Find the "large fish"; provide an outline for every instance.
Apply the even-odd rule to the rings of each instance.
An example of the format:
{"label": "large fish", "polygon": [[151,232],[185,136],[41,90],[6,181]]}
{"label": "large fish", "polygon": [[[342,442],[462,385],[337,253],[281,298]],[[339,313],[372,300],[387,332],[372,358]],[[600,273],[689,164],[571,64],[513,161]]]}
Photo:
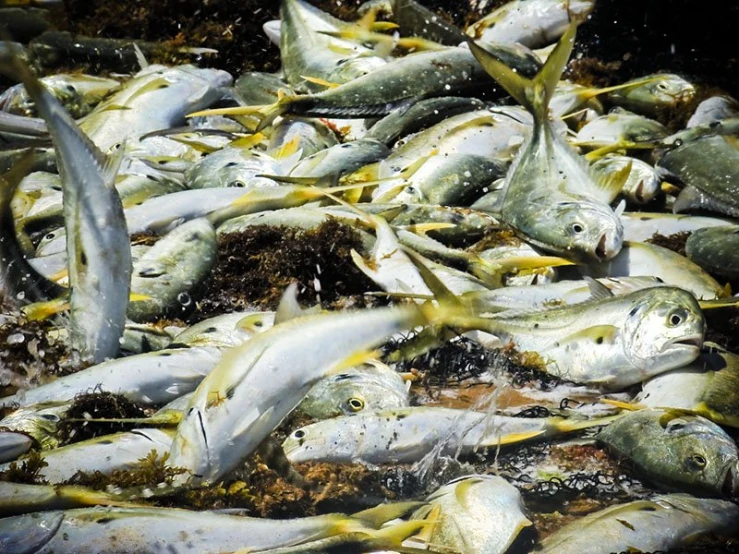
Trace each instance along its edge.
{"label": "large fish", "polygon": [[622,243],[623,227],[618,217],[607,203],[622,186],[629,173],[597,183],[590,174],[584,160],[575,152],[555,130],[548,118],[548,105],[573,46],[576,26],[571,24],[541,70],[533,79],[529,79],[505,65],[499,58],[471,41],[470,48],[481,64],[514,98],[531,112],[534,118],[534,129],[521,148],[507,175],[503,191],[495,210],[505,222],[509,224],[534,245],[564,256],[580,260],[603,261],[612,258],[619,252]]}

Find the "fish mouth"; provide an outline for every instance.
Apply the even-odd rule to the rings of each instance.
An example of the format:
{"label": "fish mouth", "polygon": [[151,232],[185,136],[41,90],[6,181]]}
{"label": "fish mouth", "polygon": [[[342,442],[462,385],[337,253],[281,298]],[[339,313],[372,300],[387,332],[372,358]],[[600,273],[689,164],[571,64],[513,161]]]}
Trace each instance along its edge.
{"label": "fish mouth", "polygon": [[606,245],[607,241],[607,235],[603,234],[600,239],[598,244],[595,250],[595,254],[596,258],[600,261],[605,261],[607,258],[607,254],[608,254]]}
{"label": "fish mouth", "polygon": [[739,477],[736,473],[737,469],[734,465],[727,468],[721,488],[721,494],[727,497],[734,497],[739,496]]}
{"label": "fish mouth", "polygon": [[634,194],[635,198],[640,204],[645,203],[644,196],[644,191],[645,185],[643,180],[642,179],[637,186]]}
{"label": "fish mouth", "polygon": [[666,350],[669,348],[677,346],[678,347],[685,347],[691,349],[695,349],[700,350],[703,345],[703,334],[694,334],[690,335],[676,338],[666,343],[662,350]]}

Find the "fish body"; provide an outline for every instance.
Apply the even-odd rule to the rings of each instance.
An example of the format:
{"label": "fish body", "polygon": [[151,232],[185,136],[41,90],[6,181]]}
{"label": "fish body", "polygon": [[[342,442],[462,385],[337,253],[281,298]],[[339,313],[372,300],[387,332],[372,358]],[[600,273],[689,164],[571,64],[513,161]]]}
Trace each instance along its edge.
{"label": "fish body", "polygon": [[631,163],[628,176],[621,192],[632,204],[647,204],[656,198],[661,192],[660,186],[661,180],[654,167],[639,159],[626,156],[607,156],[592,163],[590,167],[592,171],[605,176],[612,175],[624,170]]}
{"label": "fish body", "polygon": [[170,67],[151,65],[138,73],[118,91],[100,104],[80,122],[80,128],[102,151],[107,152],[111,146],[121,143],[129,137],[137,138],[146,133],[183,124],[187,113],[207,107],[222,97],[221,87],[230,86],[232,77],[222,70],[197,68],[189,65]]}
{"label": "fish body", "polygon": [[188,188],[193,189],[224,187],[256,188],[263,186],[278,186],[273,180],[257,176],[263,174],[281,174],[280,166],[275,159],[266,154],[238,148],[226,147],[210,154],[197,162],[185,172],[185,178]]}
{"label": "fish body", "polygon": [[726,119],[739,117],[739,102],[732,98],[727,96],[713,96],[700,103],[686,125],[688,129],[705,125],[709,125],[715,122]]}
{"label": "fish body", "polygon": [[162,238],[134,263],[130,290],[148,297],[148,299],[130,303],[127,312],[128,317],[136,321],[141,321],[157,318],[179,306],[187,310],[192,302],[189,292],[208,275],[215,262],[217,251],[216,233],[211,223],[201,218],[189,221],[175,228]]}
{"label": "fish body", "polygon": [[533,524],[525,515],[525,510],[521,496],[517,489],[501,477],[490,475],[473,475],[455,480],[441,487],[426,499],[427,504],[413,514],[412,519],[427,518],[435,520],[430,532],[423,537],[434,545],[450,548],[461,554],[501,554],[505,553],[523,529]]}
{"label": "fish body", "polygon": [[678,75],[666,73],[662,73],[634,79],[634,86],[619,89],[608,94],[608,100],[614,104],[621,106],[636,113],[651,116],[658,114],[662,110],[674,107],[693,98],[696,92],[696,87]]}
{"label": "fish body", "polygon": [[684,232],[690,232],[707,227],[715,227],[731,225],[735,222],[728,218],[696,216],[681,214],[636,212],[626,212],[620,215],[624,226],[624,240],[630,242],[643,242],[651,238],[655,234],[668,236]]}
{"label": "fish body", "polygon": [[700,416],[682,413],[677,410],[662,410],[646,409],[630,413],[601,430],[596,438],[616,454],[631,461],[639,474],[654,482],[670,489],[702,495],[725,496],[735,496],[739,491],[739,451],[734,440],[717,425]]}
{"label": "fish body", "polygon": [[169,401],[195,389],[204,376],[211,371],[222,355],[219,349],[207,347],[172,349],[126,357],[108,361],[60,378],[47,384],[0,399],[0,404],[4,407],[15,405],[25,406],[50,401],[70,401],[77,395],[99,387],[106,391],[122,395],[135,402],[151,405]]}
{"label": "fish body", "polygon": [[617,390],[643,381],[652,376],[689,363],[699,355],[705,327],[703,315],[693,295],[681,289],[673,287],[653,287],[614,297],[607,293],[590,301],[572,305],[555,307],[542,311],[504,312],[478,321],[469,325],[495,335],[502,340],[511,342],[517,350],[535,352],[541,357],[546,371],[561,378],[606,389]]}
{"label": "fish body", "polygon": [[737,250],[739,246],[739,229],[734,225],[729,226],[715,227],[695,230],[688,238],[685,247],[687,257],[695,263],[710,273],[733,279],[739,276],[739,256]]}
{"label": "fish body", "polygon": [[562,0],[515,0],[506,3],[467,29],[467,34],[484,43],[522,44],[530,48],[541,48],[556,42],[566,31],[574,15],[583,19],[593,10],[595,2],[591,0],[566,1]]}
{"label": "fish body", "polygon": [[50,449],[58,446],[58,439],[56,435],[58,423],[69,406],[68,402],[52,401],[18,408],[0,420],[0,429],[8,431],[23,433],[33,439],[37,445],[43,449]]}
{"label": "fish body", "polygon": [[[363,411],[356,414],[320,421],[294,431],[282,444],[288,459],[293,463],[316,461],[347,463],[383,464],[417,462],[433,451],[450,456],[461,453],[470,453],[479,448],[490,448],[548,436],[567,431],[569,423],[561,418],[520,418],[467,410],[421,406],[374,412]],[[586,426],[590,422],[578,422]],[[578,428],[577,423],[571,429]]]}
{"label": "fish body", "polygon": [[728,501],[713,499],[696,498],[685,494],[671,494],[612,506],[578,519],[557,531],[542,541],[537,552],[541,554],[564,554],[574,552],[587,552],[593,554],[606,554],[631,550],[644,552],[665,551],[685,545],[704,533],[732,533],[739,519],[739,507]]}
{"label": "fish body", "polygon": [[170,454],[169,465],[186,467],[191,473],[189,482],[213,482],[248,456],[259,444],[300,402],[315,383],[330,372],[331,367],[362,349],[375,346],[396,332],[424,323],[420,311],[410,308],[392,308],[350,313],[322,314],[294,318],[277,325],[240,346],[229,349],[222,361],[197,389],[179,426]]}
{"label": "fish body", "polygon": [[584,161],[555,130],[547,117],[548,104],[571,51],[576,27],[573,23],[564,35],[542,69],[533,80],[524,78],[481,47],[471,42],[470,47],[486,70],[532,113],[534,120],[533,130],[519,150],[516,158],[508,171],[496,213],[532,244],[559,255],[580,260],[607,260],[613,258],[621,249],[623,229],[619,219],[607,203],[620,183],[596,183],[590,175]]}
{"label": "fish body", "polygon": [[175,345],[184,345],[189,347],[202,346],[209,346],[223,348],[235,346],[244,342],[255,334],[271,327],[274,321],[274,312],[237,312],[206,319],[187,328],[174,336],[171,342]]}

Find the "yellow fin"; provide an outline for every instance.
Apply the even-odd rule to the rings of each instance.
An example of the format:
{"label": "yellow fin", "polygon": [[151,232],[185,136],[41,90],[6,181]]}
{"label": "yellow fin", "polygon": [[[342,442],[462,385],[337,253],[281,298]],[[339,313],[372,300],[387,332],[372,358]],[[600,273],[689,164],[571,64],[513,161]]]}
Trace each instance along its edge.
{"label": "yellow fin", "polygon": [[454,223],[434,222],[429,222],[427,223],[414,223],[410,225],[403,226],[402,228],[407,231],[420,235],[425,235],[430,231],[448,229],[457,227]]}
{"label": "yellow fin", "polygon": [[599,427],[607,425],[623,417],[626,414],[619,414],[615,415],[585,420],[577,420],[557,418],[551,418],[552,426],[556,432],[563,433],[567,433],[586,429],[594,427]]}
{"label": "yellow fin", "polygon": [[27,319],[31,321],[38,321],[47,319],[56,314],[70,309],[70,304],[68,298],[58,298],[47,301],[32,303],[21,308],[21,310]]}
{"label": "yellow fin", "polygon": [[131,292],[129,296],[129,302],[135,302],[148,301],[153,300],[153,297],[149,295],[143,294],[141,293]]}
{"label": "yellow fin", "polygon": [[353,353],[337,363],[332,365],[327,371],[325,375],[333,375],[341,373],[347,369],[367,363],[372,360],[380,359],[381,352],[376,350],[375,351],[361,350]]}
{"label": "yellow fin", "polygon": [[632,411],[638,411],[647,407],[637,403],[632,403],[620,401],[613,399],[603,398],[599,402],[606,404],[619,408],[623,410]]}
{"label": "yellow fin", "polygon": [[544,436],[546,432],[544,429],[540,430],[517,433],[512,433],[505,435],[494,437],[494,440],[484,441],[480,446],[501,446],[523,442]]}
{"label": "yellow fin", "polygon": [[403,517],[412,511],[424,505],[424,502],[418,501],[407,501],[403,502],[396,502],[384,504],[358,512],[352,514],[351,517],[359,520],[367,524],[376,529],[380,528],[386,522]]}
{"label": "yellow fin", "polygon": [[244,317],[237,322],[235,327],[237,328],[255,333],[263,328],[263,320],[264,316],[261,314],[249,314]]}
{"label": "yellow fin", "polygon": [[342,84],[328,81],[320,78],[301,75],[300,77],[304,80],[310,83],[316,84],[324,87],[330,89],[339,87]]}
{"label": "yellow fin", "polygon": [[238,138],[229,143],[229,146],[237,148],[249,149],[259,144],[268,138],[263,133],[254,133],[254,134]]}

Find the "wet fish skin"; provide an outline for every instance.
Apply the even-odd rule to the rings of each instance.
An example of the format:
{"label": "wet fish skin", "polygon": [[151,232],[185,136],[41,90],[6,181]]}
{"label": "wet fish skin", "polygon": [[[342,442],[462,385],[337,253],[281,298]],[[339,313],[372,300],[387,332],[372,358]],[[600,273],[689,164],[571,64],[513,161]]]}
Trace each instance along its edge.
{"label": "wet fish skin", "polygon": [[33,445],[33,441],[26,435],[17,432],[4,430],[0,426],[0,462],[9,462],[14,460],[29,451]]}
{"label": "wet fish skin", "polygon": [[669,489],[703,495],[734,497],[739,493],[739,451],[733,439],[717,425],[701,416],[686,414],[679,411],[646,409],[631,413],[612,423],[598,434],[597,439],[617,455],[628,459],[635,464],[638,473],[649,480]]}
{"label": "wet fish skin", "polygon": [[449,548],[461,554],[504,554],[523,529],[532,525],[531,521],[526,518],[523,501],[518,490],[501,477],[490,475],[472,475],[451,482],[441,487],[426,499],[427,505],[415,512],[411,518],[429,518],[435,521],[431,531],[425,538],[432,544]]}
{"label": "wet fish skin", "polygon": [[583,126],[577,133],[575,143],[580,146],[585,146],[589,148],[595,148],[610,147],[616,144],[622,144],[627,148],[632,148],[642,143],[646,146],[657,144],[661,140],[666,138],[669,134],[666,128],[660,123],[654,120],[616,108],[610,112],[597,118]]}
{"label": "wet fish skin", "polygon": [[732,98],[727,96],[713,96],[700,103],[686,125],[687,129],[711,124],[726,119],[739,117],[739,102]]}
{"label": "wet fish skin", "polygon": [[691,232],[706,227],[727,226],[735,222],[728,218],[697,216],[678,214],[642,212],[625,212],[620,215],[624,226],[624,240],[632,242],[643,242],[652,237],[655,233],[668,236],[683,232]]}
{"label": "wet fish skin", "polygon": [[36,445],[43,449],[49,449],[57,447],[59,442],[57,435],[57,426],[63,415],[69,408],[69,402],[51,401],[18,408],[0,420],[0,429],[23,433],[33,439]]}
{"label": "wet fish skin", "polygon": [[661,192],[660,186],[661,180],[654,167],[639,159],[626,156],[607,156],[592,163],[590,167],[592,171],[606,175],[613,174],[623,169],[627,164],[631,163],[629,174],[621,192],[630,202],[638,205],[647,204],[656,198]]}
{"label": "wet fish skin", "polygon": [[669,494],[612,506],[578,519],[555,532],[540,543],[538,554],[568,554],[574,552],[587,552],[593,554],[604,554],[632,550],[645,552],[664,551],[679,547],[693,540],[699,535],[711,533],[723,533],[732,534],[739,519],[739,507],[734,503],[722,500],[697,498],[684,494]]}

